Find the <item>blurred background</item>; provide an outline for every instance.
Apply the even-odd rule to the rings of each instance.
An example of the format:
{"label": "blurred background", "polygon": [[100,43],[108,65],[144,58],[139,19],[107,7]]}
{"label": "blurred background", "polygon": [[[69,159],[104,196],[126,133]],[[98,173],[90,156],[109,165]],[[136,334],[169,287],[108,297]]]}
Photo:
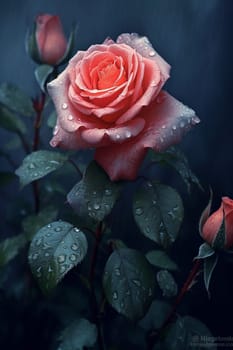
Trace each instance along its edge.
{"label": "blurred background", "polygon": [[[218,207],[222,196],[226,195],[233,198],[233,93],[232,85],[233,75],[233,45],[232,41],[233,25],[233,2],[229,0],[114,0],[85,1],[81,0],[42,0],[38,1],[24,0],[8,0],[1,4],[0,19],[0,40],[1,44],[0,65],[0,82],[14,82],[34,98],[39,92],[34,76],[34,64],[26,54],[24,45],[25,33],[37,14],[42,13],[56,14],[60,16],[67,36],[74,21],[78,24],[76,49],[86,50],[91,44],[100,43],[108,36],[114,39],[122,32],[135,32],[148,37],[156,50],[172,67],[170,79],[164,88],[174,96],[195,110],[202,122],[184,138],[181,147],[187,157],[194,172],[206,190],[210,184],[214,193],[214,210]],[[211,299],[209,300],[201,282],[197,284],[186,300],[186,311],[206,323],[215,336],[233,336],[231,317],[233,312],[233,266],[231,261],[222,260],[217,268],[211,286]],[[181,282],[189,269],[193,258],[196,254],[201,241],[198,236],[197,225],[199,216],[208,201],[208,193],[201,193],[195,187],[190,197],[184,193],[186,219],[183,229],[181,241],[177,243],[174,255],[181,267]],[[5,219],[8,201],[14,201],[15,192],[19,187],[17,182],[12,187],[1,190],[1,217],[2,237],[8,234]],[[27,324],[31,318],[23,313],[17,314],[18,322]],[[3,145],[11,135],[0,129],[0,141]],[[1,171],[8,167],[7,162],[1,159]],[[15,315],[11,309],[13,325]],[[126,226],[122,223],[123,233]],[[16,152],[15,157],[22,156]]]}

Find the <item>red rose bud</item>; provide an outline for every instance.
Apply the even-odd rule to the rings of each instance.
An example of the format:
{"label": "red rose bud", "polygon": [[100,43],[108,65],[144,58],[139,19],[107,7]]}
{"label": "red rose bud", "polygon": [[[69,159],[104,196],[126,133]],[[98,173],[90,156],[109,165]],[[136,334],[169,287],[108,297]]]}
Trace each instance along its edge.
{"label": "red rose bud", "polygon": [[[202,213],[205,213],[204,216],[202,215],[200,226],[200,233],[204,240],[214,248],[229,248],[233,246],[233,200],[228,197],[222,197],[222,202],[220,208],[211,215],[206,215],[206,210]],[[210,206],[209,204],[207,211],[209,211]]]}
{"label": "red rose bud", "polygon": [[67,47],[67,43],[60,20],[58,16],[54,16],[47,14],[44,14],[37,16],[36,20],[35,35],[40,61],[45,64],[53,65],[57,65],[61,60],[65,54]]}

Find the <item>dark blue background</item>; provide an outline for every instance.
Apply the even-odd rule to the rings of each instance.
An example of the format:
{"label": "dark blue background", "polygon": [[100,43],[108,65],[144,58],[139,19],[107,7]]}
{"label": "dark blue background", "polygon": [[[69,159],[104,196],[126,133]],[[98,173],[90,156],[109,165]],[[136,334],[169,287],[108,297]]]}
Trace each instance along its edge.
{"label": "dark blue background", "polygon": [[[33,74],[33,64],[25,52],[24,43],[25,34],[34,17],[39,13],[60,14],[67,35],[73,22],[77,22],[79,26],[77,37],[77,49],[85,49],[92,44],[102,42],[108,35],[115,39],[121,32],[135,32],[148,37],[159,54],[165,58],[172,67],[171,77],[165,88],[173,95],[195,110],[202,121],[200,125],[187,135],[182,143],[182,147],[186,154],[194,171],[205,186],[211,185],[214,192],[214,208],[218,206],[222,195],[233,197],[233,92],[232,86],[233,74],[233,20],[233,4],[231,0],[131,0],[102,0],[98,1],[68,0],[43,0],[39,1],[19,0],[8,0],[1,4],[0,19],[0,41],[1,45],[0,60],[0,82],[6,81],[16,83],[33,97],[38,91]],[[232,265],[222,263],[217,271],[217,279],[213,284],[213,297],[209,303],[204,290],[201,287],[190,296],[190,313],[204,320],[216,335],[231,335],[232,327],[228,321],[233,311],[233,301]],[[192,195],[187,209],[187,216],[194,227],[199,214],[206,204],[206,198],[200,195]],[[198,242],[198,237],[194,243],[195,249],[178,247],[181,261],[191,250],[190,261]],[[188,238],[186,242],[188,247],[193,242]],[[1,131],[1,141],[6,135]],[[196,294],[196,300],[191,299]],[[191,266],[184,266],[184,270]]]}

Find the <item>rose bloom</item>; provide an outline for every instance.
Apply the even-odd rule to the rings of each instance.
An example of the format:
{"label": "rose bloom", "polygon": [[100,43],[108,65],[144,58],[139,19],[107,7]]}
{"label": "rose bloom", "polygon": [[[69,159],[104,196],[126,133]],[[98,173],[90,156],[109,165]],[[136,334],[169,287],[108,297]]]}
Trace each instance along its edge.
{"label": "rose bloom", "polygon": [[38,51],[40,58],[41,62],[51,65],[56,65],[63,57],[66,51],[67,43],[60,20],[58,16],[54,16],[47,14],[43,14],[36,17],[36,27],[35,32]]}
{"label": "rose bloom", "polygon": [[95,159],[105,170],[112,180],[126,179],[131,180],[136,178],[138,169],[149,147],[157,151],[161,151],[180,141],[182,137],[192,126],[199,122],[194,111],[185,106],[167,93],[161,90],[164,84],[169,77],[170,66],[164,59],[157,54],[146,37],[140,37],[136,34],[121,34],[116,42],[107,38],[103,44],[91,46],[87,51],[79,51],[70,61],[68,66],[57,78],[48,84],[48,91],[55,104],[58,117],[51,144],[53,147],[57,146],[68,149],[74,149],[95,148]]}
{"label": "rose bloom", "polygon": [[204,240],[211,245],[213,245],[213,244],[222,224],[224,218],[225,224],[225,242],[223,242],[223,248],[229,248],[233,246],[233,200],[228,197],[222,197],[222,200],[220,208],[207,218],[202,227],[201,234]]}

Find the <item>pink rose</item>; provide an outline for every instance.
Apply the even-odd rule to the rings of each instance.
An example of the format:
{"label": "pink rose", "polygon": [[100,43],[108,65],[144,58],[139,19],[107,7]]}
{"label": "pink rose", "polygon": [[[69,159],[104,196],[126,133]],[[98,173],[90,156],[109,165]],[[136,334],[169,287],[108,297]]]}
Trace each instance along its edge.
{"label": "pink rose", "polygon": [[35,31],[37,45],[40,58],[41,62],[47,64],[52,65],[56,65],[63,57],[66,51],[67,45],[67,41],[64,34],[60,20],[58,16],[54,16],[47,14],[44,14],[37,16],[36,21],[36,33]]}
{"label": "pink rose", "polygon": [[55,80],[48,84],[48,91],[55,104],[58,117],[51,144],[53,147],[58,146],[68,149],[95,148],[95,159],[105,170],[112,180],[129,179],[135,179],[139,167],[149,147],[157,151],[161,151],[180,141],[183,135],[195,124],[199,122],[194,111],[188,108],[167,93],[160,90],[169,77],[170,66],[157,54],[146,37],[140,37],[136,34],[121,34],[115,42],[107,38],[102,45],[93,45],[86,51],[80,51],[71,59],[67,68]]}
{"label": "pink rose", "polygon": [[204,240],[212,246],[213,245],[224,219],[225,223],[225,242],[222,242],[222,247],[229,248],[233,246],[233,200],[228,197],[223,197],[222,202],[220,208],[207,218],[206,217],[203,223],[202,222],[201,234]]}

